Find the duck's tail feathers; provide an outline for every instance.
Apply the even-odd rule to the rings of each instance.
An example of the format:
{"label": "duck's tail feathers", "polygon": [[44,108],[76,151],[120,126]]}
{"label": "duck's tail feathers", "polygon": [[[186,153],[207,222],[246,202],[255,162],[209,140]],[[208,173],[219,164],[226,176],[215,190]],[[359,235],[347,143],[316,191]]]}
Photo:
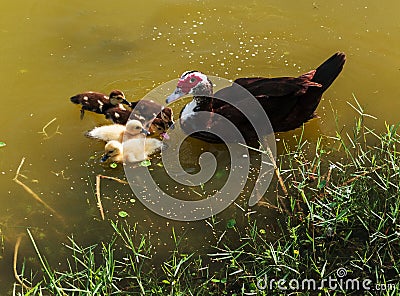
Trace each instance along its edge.
{"label": "duck's tail feathers", "polygon": [[157,139],[153,138],[150,138],[146,139],[146,151],[148,155],[150,155],[154,153],[163,149],[163,142]]}
{"label": "duck's tail feathers", "polygon": [[97,138],[96,130],[89,130],[91,131],[87,131],[83,134],[87,137],[90,138]]}
{"label": "duck's tail feathers", "polygon": [[106,125],[98,127],[96,127],[89,131],[85,133],[85,136],[92,138],[99,139],[107,142],[112,140],[119,141],[123,138],[123,133],[125,130],[125,126],[116,124],[112,125]]}
{"label": "duck's tail feathers", "polygon": [[342,70],[346,60],[346,55],[342,52],[337,52],[317,68],[315,74],[311,80],[322,85],[321,91],[323,92],[330,86],[340,73]]}

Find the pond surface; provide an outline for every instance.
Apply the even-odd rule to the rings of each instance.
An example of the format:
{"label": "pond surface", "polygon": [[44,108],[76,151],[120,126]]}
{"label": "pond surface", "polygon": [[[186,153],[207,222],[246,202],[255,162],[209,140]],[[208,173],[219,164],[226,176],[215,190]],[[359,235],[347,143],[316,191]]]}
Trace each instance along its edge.
{"label": "pond surface", "polygon": [[[109,240],[112,231],[109,221],[101,221],[94,194],[95,176],[101,174],[123,178],[124,172],[120,165],[116,170],[98,163],[104,144],[85,138],[84,133],[95,126],[109,123],[101,116],[87,113],[83,120],[79,120],[79,108],[70,103],[69,97],[82,91],[93,90],[107,93],[116,88],[123,90],[130,100],[140,99],[156,86],[180,76],[183,71],[195,69],[213,75],[230,79],[253,76],[295,76],[315,68],[336,51],[343,51],[348,55],[344,71],[326,93],[317,110],[321,118],[305,124],[305,136],[311,143],[321,134],[333,134],[335,125],[333,109],[338,111],[339,125],[352,126],[356,112],[346,103],[355,95],[365,110],[378,118],[367,123],[371,127],[382,129],[385,123],[399,122],[400,89],[397,85],[400,77],[400,24],[397,20],[400,4],[398,0],[378,1],[247,1],[240,3],[228,1],[114,1],[85,1],[3,0],[0,22],[1,43],[0,47],[2,99],[0,141],[6,143],[6,147],[0,148],[0,294],[4,295],[13,288],[12,257],[17,236],[24,234],[20,250],[19,269],[24,256],[29,268],[37,268],[37,259],[25,230],[30,228],[40,249],[55,267],[64,265],[67,252],[62,246],[72,234],[79,244],[89,245]],[[172,246],[172,226],[178,235],[185,234],[187,251],[200,250],[213,240],[211,228],[204,222],[175,222],[162,218],[148,210],[133,196],[129,187],[109,180],[102,180],[102,195],[106,219],[125,220],[132,224],[138,222],[140,231],[152,234],[155,245]],[[192,140],[185,149],[181,160],[196,169],[197,151],[210,150],[218,154],[224,168],[225,151],[223,147]],[[187,198],[218,189],[225,179],[223,174],[206,188],[169,188],[171,192]],[[240,205],[246,205],[243,195],[236,203],[217,217],[224,229],[228,219],[246,220]],[[19,178],[44,200],[57,214],[42,205],[13,180],[22,158],[26,158]],[[255,207],[261,227],[273,230],[277,214],[272,210]],[[290,142],[293,136],[302,133],[298,130],[275,136]],[[152,168],[157,175],[159,159],[155,157]],[[163,258],[169,248],[160,248],[157,252]],[[123,219],[117,216],[122,209],[130,215]],[[273,203],[276,195],[271,187],[269,194]],[[42,132],[47,123],[48,138]],[[167,188],[168,181],[159,180]]]}

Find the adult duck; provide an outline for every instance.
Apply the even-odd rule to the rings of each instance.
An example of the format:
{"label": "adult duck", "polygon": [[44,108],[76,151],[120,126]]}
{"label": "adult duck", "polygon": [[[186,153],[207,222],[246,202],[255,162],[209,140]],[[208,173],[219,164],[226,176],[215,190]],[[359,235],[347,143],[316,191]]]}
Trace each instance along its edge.
{"label": "adult duck", "polygon": [[111,108],[114,108],[114,110],[127,110],[122,104],[131,104],[127,101],[123,92],[119,90],[112,90],[109,96],[102,93],[96,92],[91,91],[78,94],[70,98],[72,103],[81,105],[81,119],[83,119],[85,111],[89,111],[101,114],[105,114],[106,111]]}
{"label": "adult duck", "polygon": [[[193,100],[181,110],[180,123],[184,131],[194,137],[210,142],[222,142],[220,138],[213,134],[213,130],[221,130],[219,122],[221,117],[212,115],[217,113],[230,120],[239,130],[247,143],[256,143],[258,139],[256,131],[247,118],[236,108],[227,102],[235,103],[235,106],[245,106],[250,94],[256,98],[266,113],[272,126],[273,132],[282,132],[295,129],[316,116],[315,111],[324,92],[333,82],[341,72],[346,59],[344,53],[337,52],[317,68],[297,77],[264,78],[260,77],[236,79],[232,85],[213,93],[213,84],[203,73],[196,71],[188,71],[182,74],[175,90],[165,101],[170,103],[187,94],[193,94]],[[196,114],[202,111],[209,112],[209,117],[204,119],[200,126],[192,126],[191,120],[195,118]],[[199,133],[195,130],[204,130]],[[205,132],[208,128],[209,132]]]}

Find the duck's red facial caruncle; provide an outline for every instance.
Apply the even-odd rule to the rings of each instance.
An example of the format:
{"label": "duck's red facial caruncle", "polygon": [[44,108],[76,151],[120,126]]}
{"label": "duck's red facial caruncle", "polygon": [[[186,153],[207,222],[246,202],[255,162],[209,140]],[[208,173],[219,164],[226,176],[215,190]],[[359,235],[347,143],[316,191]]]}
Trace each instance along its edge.
{"label": "duck's red facial caruncle", "polygon": [[179,88],[182,90],[182,93],[186,94],[190,93],[192,89],[196,87],[198,83],[199,83],[203,80],[202,79],[199,75],[195,75],[199,72],[195,72],[195,73],[190,74],[180,79],[179,80],[177,86]]}
{"label": "duck's red facial caruncle", "polygon": [[188,71],[183,73],[179,80],[178,79],[177,87],[173,93],[166,99],[166,102],[169,103],[185,95],[190,94],[196,95],[199,92],[196,90],[203,89],[203,84],[209,84],[207,76],[200,72],[196,71]]}

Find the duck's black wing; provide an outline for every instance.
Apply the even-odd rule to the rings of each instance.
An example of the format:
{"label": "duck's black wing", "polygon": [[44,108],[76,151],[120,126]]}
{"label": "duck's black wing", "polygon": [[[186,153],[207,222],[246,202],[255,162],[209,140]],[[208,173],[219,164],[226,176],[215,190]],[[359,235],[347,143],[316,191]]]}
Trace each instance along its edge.
{"label": "duck's black wing", "polygon": [[[289,77],[267,78],[260,77],[246,78],[240,78],[235,80],[232,86],[222,89],[215,93],[215,97],[219,98],[223,98],[233,103],[245,106],[249,99],[249,95],[247,91],[257,99],[267,114],[275,132],[295,129],[315,116],[315,111],[319,103],[323,93],[333,82],[341,72],[346,59],[344,53],[337,52],[323,63],[315,70],[310,71],[298,77]],[[215,104],[216,109],[221,108],[228,110],[222,103],[217,101]]]}

